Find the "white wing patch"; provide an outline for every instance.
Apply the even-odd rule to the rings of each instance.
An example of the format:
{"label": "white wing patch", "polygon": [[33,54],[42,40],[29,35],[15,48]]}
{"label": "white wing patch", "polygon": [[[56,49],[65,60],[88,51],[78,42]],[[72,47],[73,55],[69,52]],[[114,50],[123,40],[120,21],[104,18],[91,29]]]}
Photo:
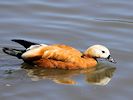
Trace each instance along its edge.
{"label": "white wing patch", "polygon": [[27,49],[25,53],[23,53],[21,57],[24,59],[30,59],[34,57],[41,56],[43,54],[40,53],[42,49],[46,47],[47,46],[49,45],[41,44],[39,45],[33,45],[28,48]]}
{"label": "white wing patch", "polygon": [[38,48],[38,47],[43,46],[49,46],[45,44],[40,44],[38,45],[32,45],[28,48],[25,50],[27,51]]}

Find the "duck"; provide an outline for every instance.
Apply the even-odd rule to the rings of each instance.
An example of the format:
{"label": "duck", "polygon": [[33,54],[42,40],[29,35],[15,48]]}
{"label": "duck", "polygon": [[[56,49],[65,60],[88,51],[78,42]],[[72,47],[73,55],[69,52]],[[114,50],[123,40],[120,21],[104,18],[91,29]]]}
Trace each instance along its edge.
{"label": "duck", "polygon": [[49,44],[51,45],[46,44],[42,44],[36,43],[21,39],[12,39],[11,41],[15,42],[23,46],[26,49],[21,50],[19,49],[15,49],[8,47],[3,47],[3,52],[9,55],[17,57],[18,59],[22,59],[25,63],[31,64],[38,67],[45,68],[50,68],[67,69],[83,69],[95,67],[98,63],[98,60],[96,59],[100,58],[108,60],[109,62],[116,63],[116,62],[111,56],[110,52],[108,48],[102,45],[97,44],[95,45],[90,46],[88,49],[83,52],[82,52],[71,46],[70,46],[63,44]]}

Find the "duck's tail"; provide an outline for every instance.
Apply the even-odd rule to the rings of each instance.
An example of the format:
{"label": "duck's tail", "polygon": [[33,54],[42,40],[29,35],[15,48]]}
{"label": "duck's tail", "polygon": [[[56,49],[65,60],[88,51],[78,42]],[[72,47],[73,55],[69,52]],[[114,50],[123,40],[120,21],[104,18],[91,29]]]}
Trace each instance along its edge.
{"label": "duck's tail", "polygon": [[27,49],[28,48],[32,45],[39,45],[36,43],[24,40],[18,39],[12,39],[12,41],[18,43],[23,46]]}
{"label": "duck's tail", "polygon": [[30,47],[32,45],[39,45],[36,43],[24,40],[18,39],[13,39],[12,41],[17,43],[23,46],[24,48],[25,46],[25,50],[14,49],[5,47],[3,48],[3,52],[9,55],[14,56],[20,59],[22,59],[21,56],[25,51],[26,53],[26,49]]}
{"label": "duck's tail", "polygon": [[12,48],[3,47],[3,49],[2,49],[4,53],[8,54],[9,55],[14,56],[20,59],[22,59],[21,56],[25,51],[25,50],[12,49]]}

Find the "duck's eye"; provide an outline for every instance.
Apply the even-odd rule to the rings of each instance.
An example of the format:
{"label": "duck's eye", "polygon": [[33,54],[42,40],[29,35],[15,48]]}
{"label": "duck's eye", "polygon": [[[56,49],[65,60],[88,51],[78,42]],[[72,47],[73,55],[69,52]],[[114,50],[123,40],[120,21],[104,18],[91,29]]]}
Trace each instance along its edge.
{"label": "duck's eye", "polygon": [[102,51],[102,53],[105,53],[105,51]]}

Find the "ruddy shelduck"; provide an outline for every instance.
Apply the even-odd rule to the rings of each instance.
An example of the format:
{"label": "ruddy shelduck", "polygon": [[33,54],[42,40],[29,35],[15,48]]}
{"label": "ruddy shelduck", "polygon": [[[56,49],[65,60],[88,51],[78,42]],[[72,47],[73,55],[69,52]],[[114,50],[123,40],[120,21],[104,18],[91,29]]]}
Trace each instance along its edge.
{"label": "ruddy shelduck", "polygon": [[86,50],[84,52],[80,52],[80,51],[70,46],[69,46],[62,44],[52,44],[54,45],[39,44],[23,40],[17,39],[15,39],[11,40],[20,44],[26,48],[25,50],[21,50],[4,47],[3,50],[5,53],[16,57],[20,59],[22,59],[27,63],[32,64],[38,67],[48,68],[52,68],[69,69],[83,69],[93,67],[95,67],[97,64],[98,63],[97,58],[102,58],[106,59],[111,62],[115,63],[114,59],[111,57],[110,52],[105,46],[99,45],[94,45],[90,47]]}

